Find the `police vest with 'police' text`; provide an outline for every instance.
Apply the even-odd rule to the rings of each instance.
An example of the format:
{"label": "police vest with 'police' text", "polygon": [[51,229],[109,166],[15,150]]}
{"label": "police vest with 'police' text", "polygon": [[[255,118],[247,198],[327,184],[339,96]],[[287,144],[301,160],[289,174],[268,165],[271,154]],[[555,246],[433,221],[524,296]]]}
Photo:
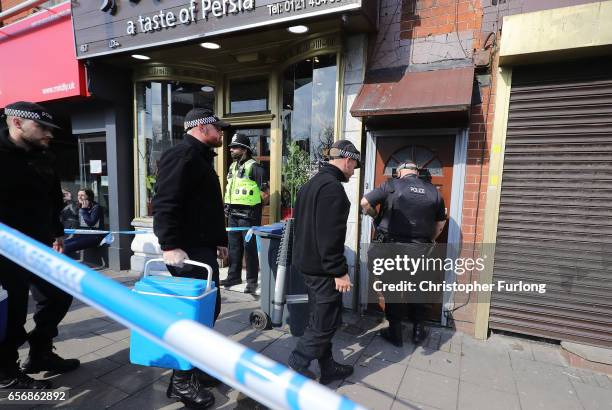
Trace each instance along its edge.
{"label": "police vest with 'police' text", "polygon": [[240,166],[238,162],[233,162],[227,176],[227,183],[225,195],[225,203],[231,205],[238,205],[255,206],[262,202],[260,189],[256,182],[249,178],[252,167],[257,161],[250,159]]}

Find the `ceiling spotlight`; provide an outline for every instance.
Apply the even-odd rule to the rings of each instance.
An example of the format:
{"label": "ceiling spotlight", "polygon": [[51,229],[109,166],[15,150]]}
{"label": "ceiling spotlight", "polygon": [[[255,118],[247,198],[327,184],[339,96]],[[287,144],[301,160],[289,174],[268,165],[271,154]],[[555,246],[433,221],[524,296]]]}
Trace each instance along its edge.
{"label": "ceiling spotlight", "polygon": [[303,25],[295,25],[297,26],[292,26],[287,29],[290,32],[296,34],[303,34],[309,31],[309,29],[307,26]]}
{"label": "ceiling spotlight", "polygon": [[220,48],[220,45],[216,43],[210,42],[205,42],[201,43],[201,45],[202,47],[208,49],[215,50]]}
{"label": "ceiling spotlight", "polygon": [[209,93],[214,91],[214,88],[212,86],[206,85],[202,87],[201,86],[201,91]]}
{"label": "ceiling spotlight", "polygon": [[140,60],[150,60],[151,58],[147,56],[138,54],[135,54],[131,55],[132,58]]}

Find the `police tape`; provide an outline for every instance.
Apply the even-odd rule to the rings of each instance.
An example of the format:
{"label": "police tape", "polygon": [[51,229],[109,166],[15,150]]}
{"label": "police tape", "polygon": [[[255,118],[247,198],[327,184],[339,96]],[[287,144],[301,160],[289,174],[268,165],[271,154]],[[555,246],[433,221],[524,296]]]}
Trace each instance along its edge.
{"label": "police tape", "polygon": [[117,231],[98,230],[78,229],[64,229],[64,233],[67,235],[105,235],[101,241],[99,245],[100,246],[107,244],[109,245],[113,243],[115,238],[114,235],[117,234],[122,234],[133,235],[140,234],[150,233],[152,232],[143,230]]}
{"label": "police tape", "polygon": [[192,320],[180,319],[128,288],[30,238],[14,229],[0,223],[0,254],[91,306],[98,309],[120,323],[149,337],[167,349],[185,358],[207,373],[269,407],[276,409],[360,410],[364,408],[348,399],[264,356],[259,354]]}

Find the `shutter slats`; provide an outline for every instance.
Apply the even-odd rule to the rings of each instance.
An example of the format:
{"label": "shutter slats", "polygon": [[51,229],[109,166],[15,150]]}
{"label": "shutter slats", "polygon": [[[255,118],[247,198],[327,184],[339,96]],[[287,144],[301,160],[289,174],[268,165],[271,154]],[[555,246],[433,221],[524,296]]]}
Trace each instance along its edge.
{"label": "shutter slats", "polygon": [[608,347],[612,346],[612,233],[612,59],[599,59],[588,64],[588,68],[579,70],[585,63],[514,68],[509,110],[494,266],[493,282],[504,281],[511,283],[546,283],[546,294],[527,293],[493,292],[491,300],[490,328]]}

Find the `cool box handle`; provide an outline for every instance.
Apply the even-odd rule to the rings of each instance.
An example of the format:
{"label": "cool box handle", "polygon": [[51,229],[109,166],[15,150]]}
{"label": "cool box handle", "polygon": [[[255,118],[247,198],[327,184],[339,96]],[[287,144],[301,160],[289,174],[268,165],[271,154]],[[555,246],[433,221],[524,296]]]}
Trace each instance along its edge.
{"label": "cool box handle", "polygon": [[[204,263],[192,260],[184,260],[184,264],[192,265],[204,268],[207,270],[207,283],[205,291],[207,292],[211,289],[212,277],[213,271],[211,266]],[[150,264],[153,262],[164,262],[163,258],[156,258],[148,260],[145,264],[143,276],[144,277],[150,276],[149,272],[150,270]]]}

